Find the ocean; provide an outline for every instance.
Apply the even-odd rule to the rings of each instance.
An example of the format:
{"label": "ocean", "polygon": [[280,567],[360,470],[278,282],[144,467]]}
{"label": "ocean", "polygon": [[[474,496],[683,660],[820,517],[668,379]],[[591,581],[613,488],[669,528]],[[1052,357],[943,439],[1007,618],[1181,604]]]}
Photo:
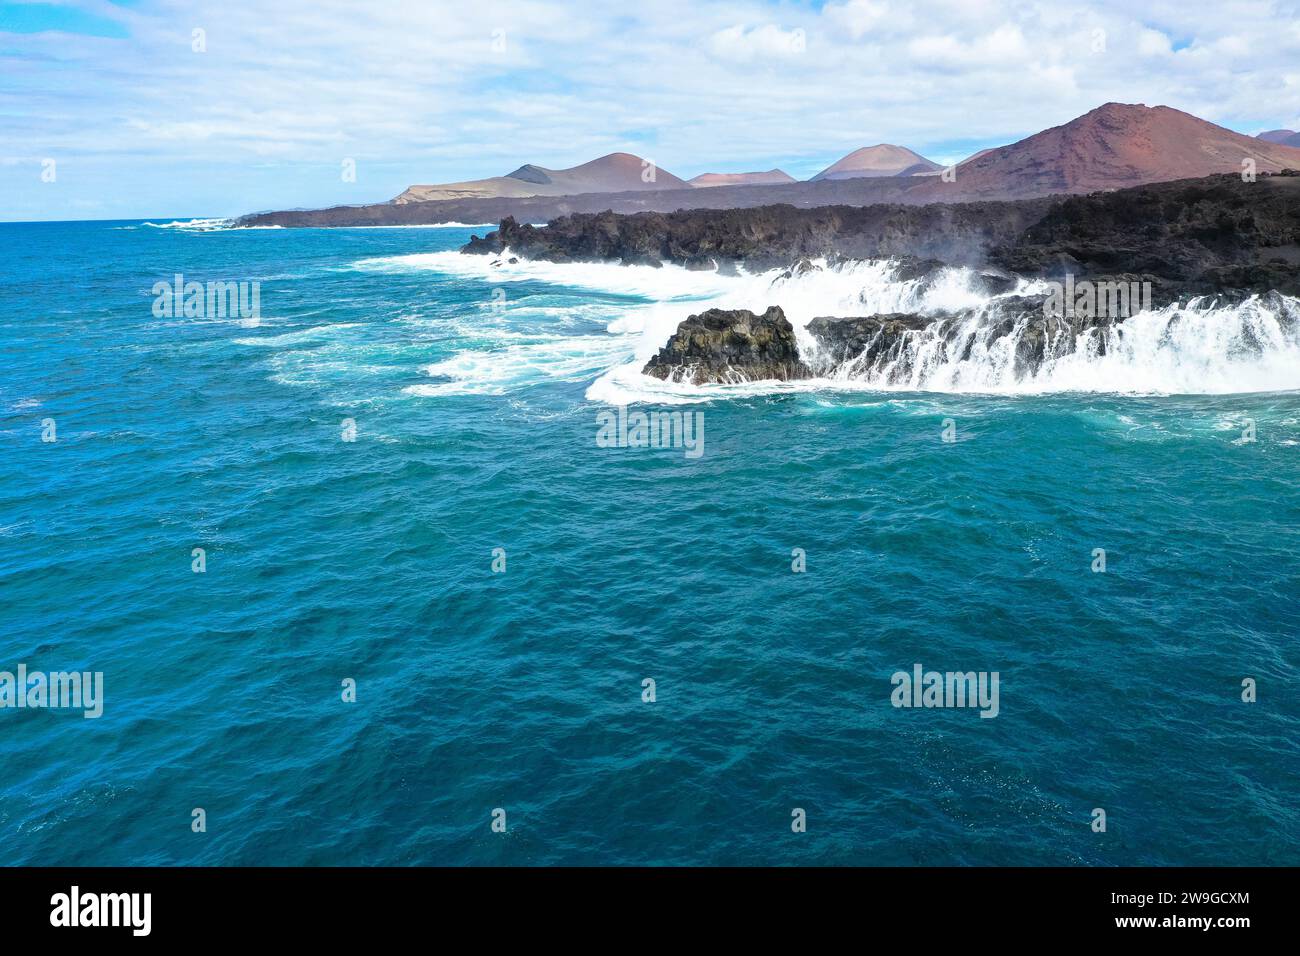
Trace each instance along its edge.
{"label": "ocean", "polygon": [[[498,260],[455,252],[480,226],[319,230],[229,229],[216,220],[1,224],[0,671],[102,673],[102,716],[67,707],[0,707],[0,829],[6,865],[827,864],[1300,864],[1300,347],[1259,304],[1133,318],[1120,348],[1071,356],[1027,383],[1012,380],[1004,356],[978,353],[959,367],[917,356],[915,377],[903,385],[867,378],[699,387],[646,380],[638,370],[684,316],[710,305],[784,308],[799,329],[810,317],[978,305],[962,272],[921,293],[876,262],[794,277]],[[997,675],[998,707],[896,707],[895,675],[924,671]],[[258,283],[258,317],[166,314],[156,288],[183,281]],[[599,441],[600,415],[620,408],[698,422],[695,449]]]}

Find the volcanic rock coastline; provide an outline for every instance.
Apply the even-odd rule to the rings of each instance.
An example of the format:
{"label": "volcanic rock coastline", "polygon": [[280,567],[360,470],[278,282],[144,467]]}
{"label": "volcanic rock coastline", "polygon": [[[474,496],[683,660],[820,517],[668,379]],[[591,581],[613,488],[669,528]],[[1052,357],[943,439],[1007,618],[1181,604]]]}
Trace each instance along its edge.
{"label": "volcanic rock coastline", "polygon": [[1132,290],[1144,307],[1159,307],[1207,296],[1228,303],[1264,295],[1292,332],[1298,318],[1291,297],[1300,296],[1300,176],[1290,170],[1251,182],[1225,175],[1071,197],[915,207],[891,205],[805,209],[782,205],[739,210],[685,210],[674,213],[574,215],[540,228],[506,219],[489,235],[471,238],[463,253],[520,256],[554,262],[608,262],[659,267],[666,263],[694,269],[757,271],[784,268],[787,278],[819,267],[812,260],[824,258],[830,267],[854,260],[895,259],[894,279],[930,281],[951,265],[971,268],[976,289],[995,298],[981,315],[903,314],[817,317],[808,324],[804,349],[779,303],[756,303],[760,310],[711,310],[687,317],[643,372],[654,377],[697,384],[808,378],[838,370],[851,376],[870,373],[883,382],[906,382],[922,353],[932,361],[961,361],[977,349],[1004,355],[1018,376],[1032,375],[1048,359],[1082,347],[1104,355],[1110,330],[1126,316],[1106,311],[1055,315],[1042,297],[1009,295],[1021,278],[1094,285],[1113,294]]}

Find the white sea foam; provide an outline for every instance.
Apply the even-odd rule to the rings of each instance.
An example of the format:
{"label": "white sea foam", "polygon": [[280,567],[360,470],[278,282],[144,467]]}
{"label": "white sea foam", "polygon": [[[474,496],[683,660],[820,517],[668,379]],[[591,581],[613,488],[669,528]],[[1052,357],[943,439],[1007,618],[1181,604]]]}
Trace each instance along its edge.
{"label": "white sea foam", "polygon": [[[561,264],[512,258],[510,251],[492,257],[451,251],[360,260],[353,268],[383,272],[433,271],[493,283],[536,282],[632,299],[607,303],[609,340],[569,335],[512,349],[464,352],[430,370],[431,374],[450,377],[457,390],[504,390],[560,368],[569,379],[593,369],[587,399],[615,404],[698,402],[745,395],[827,390],[1025,394],[1075,391],[1138,394],[1219,394],[1300,389],[1300,301],[1260,297],[1229,307],[1203,301],[1141,312],[1112,327],[1083,336],[1026,376],[1013,361],[1020,331],[1000,335],[994,321],[1001,298],[1046,292],[1045,283],[1024,281],[1004,294],[989,295],[972,271],[953,267],[929,281],[898,279],[898,264],[885,260],[831,266],[820,260],[814,269],[793,276],[782,270],[737,275],[608,263]],[[640,368],[665,344],[683,318],[706,308],[746,308],[758,312],[779,304],[795,329],[802,355],[814,356],[817,348],[806,326],[816,316],[861,316],[897,312],[963,315],[957,330],[937,323],[908,335],[906,362],[864,368],[842,365],[824,377],[792,383],[762,382],[700,386],[666,382],[641,374]],[[450,382],[411,387],[415,395],[451,392]],[[942,344],[956,337],[971,340],[959,359]]]}
{"label": "white sea foam", "polygon": [[[1071,353],[1046,361],[1032,378],[1021,383],[1001,382],[1008,391],[1090,391],[1126,393],[1211,394],[1282,391],[1300,388],[1300,341],[1295,321],[1300,315],[1300,303],[1293,300],[1280,305],[1256,298],[1233,306],[1215,308],[1206,302],[1190,308],[1169,307],[1139,313],[1105,332],[1105,354],[1092,347],[1078,347]],[[1288,307],[1298,311],[1289,318],[1283,314]]]}
{"label": "white sea foam", "polygon": [[285,227],[278,225],[234,226],[235,220],[218,218],[197,218],[189,220],[179,220],[163,223],[147,222],[141,223],[141,227],[203,232],[281,229]]}
{"label": "white sea foam", "polygon": [[357,327],[361,323],[333,323],[272,335],[252,336],[234,339],[233,343],[238,345],[269,348],[278,348],[304,344],[316,341],[327,342],[332,340],[336,332]]}
{"label": "white sea foam", "polygon": [[352,267],[364,271],[394,273],[417,272],[434,272],[497,283],[534,281],[565,287],[658,301],[692,298],[707,298],[723,294],[735,280],[712,272],[693,272],[676,267],[624,266],[612,263],[583,263],[561,264],[519,258],[512,264],[513,254],[509,250],[498,256],[473,255],[450,251],[369,258],[356,261]]}
{"label": "white sea foam", "polygon": [[142,227],[162,229],[193,229],[198,230],[224,228],[230,223],[229,219],[203,219],[177,220],[163,223],[149,222],[141,223]]}
{"label": "white sea foam", "polygon": [[468,350],[424,368],[427,375],[441,380],[409,386],[403,390],[409,394],[429,396],[452,394],[502,394],[520,386],[534,384],[541,380],[580,382],[588,381],[604,369],[626,360],[626,351],[618,339],[605,336],[568,337],[518,344],[490,350]]}

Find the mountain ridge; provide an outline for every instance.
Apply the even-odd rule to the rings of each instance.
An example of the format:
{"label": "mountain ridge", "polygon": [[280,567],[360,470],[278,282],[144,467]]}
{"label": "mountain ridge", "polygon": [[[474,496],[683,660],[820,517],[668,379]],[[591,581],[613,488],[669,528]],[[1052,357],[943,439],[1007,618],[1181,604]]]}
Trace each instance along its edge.
{"label": "mountain ridge", "polygon": [[[646,162],[631,154],[616,153],[565,171],[525,164],[506,177],[438,187],[410,187],[398,200],[370,205],[260,213],[237,220],[246,225],[335,226],[499,221],[507,216],[538,223],[566,214],[609,210],[623,212],[745,208],[782,202],[801,207],[840,204],[899,203],[909,205],[1076,194],[1245,171],[1248,158],[1257,174],[1300,168],[1300,149],[1237,133],[1168,106],[1107,103],[1072,120],[1007,145],[978,152],[959,163],[950,177],[936,163],[933,170],[888,169],[878,165],[874,174],[845,163],[854,153],[833,164],[812,180],[765,184],[735,181],[703,188],[658,169],[653,184],[641,179]],[[902,162],[903,147],[892,147],[889,155],[875,159]],[[748,177],[756,174],[703,174],[707,177]],[[433,200],[418,190],[441,190]],[[452,190],[455,185],[480,188]]]}
{"label": "mountain ridge", "polygon": [[396,204],[448,200],[574,195],[589,193],[646,191],[685,188],[686,182],[636,155],[624,152],[614,152],[573,167],[562,169],[552,169],[533,164],[525,164],[505,176],[443,184],[410,186],[391,201]]}
{"label": "mountain ridge", "polygon": [[960,194],[974,198],[1015,198],[1052,193],[1078,194],[1248,170],[1243,161],[1252,160],[1255,173],[1278,172],[1287,168],[1300,168],[1300,150],[1240,134],[1171,107],[1110,102],[1072,120],[975,157],[961,164],[954,183],[930,181],[920,188],[922,196],[942,197],[958,184]]}
{"label": "mountain ridge", "polygon": [[759,172],[729,173],[704,173],[687,180],[688,184],[697,188],[738,185],[772,185],[798,182],[799,181],[777,167],[770,170]]}

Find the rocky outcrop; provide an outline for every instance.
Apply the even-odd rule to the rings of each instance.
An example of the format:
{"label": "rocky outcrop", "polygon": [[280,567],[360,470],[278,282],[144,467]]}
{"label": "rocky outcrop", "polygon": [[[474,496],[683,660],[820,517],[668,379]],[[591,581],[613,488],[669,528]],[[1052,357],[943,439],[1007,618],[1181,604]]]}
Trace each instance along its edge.
{"label": "rocky outcrop", "polygon": [[894,384],[910,381],[920,358],[936,365],[968,361],[976,349],[1004,352],[1017,379],[1035,374],[1047,358],[1073,352],[1082,340],[1098,354],[1105,354],[1106,337],[1100,333],[1123,319],[1106,317],[1049,315],[1044,307],[1045,297],[1005,297],[989,307],[971,312],[927,314],[905,313],[855,317],[817,317],[806,328],[816,344],[813,353],[804,357],[817,376],[839,375]]}
{"label": "rocky outcrop", "polygon": [[821,376],[870,377],[892,384],[910,381],[919,355],[938,363],[967,360],[975,347],[996,348],[1004,338],[1018,375],[1032,375],[1049,354],[1072,350],[1079,334],[1111,324],[1107,319],[1045,317],[1042,298],[1014,298],[971,323],[972,314],[945,313],[935,314],[899,313],[852,317],[817,317],[806,327],[814,346],[806,352],[800,351],[794,330],[779,307],[773,306],[760,316],[748,310],[710,310],[687,318],[657,355],[643,369],[644,374],[667,380],[699,385],[764,380],[794,381]]}
{"label": "rocky outcrop", "polygon": [[626,264],[686,264],[705,261],[743,265],[751,270],[781,268],[805,258],[839,258],[862,259],[911,257],[964,265],[982,264],[993,246],[1012,242],[1043,217],[1052,205],[1046,199],[1012,203],[982,203],[917,207],[897,205],[796,207],[784,204],[747,209],[700,210],[624,215],[611,212],[560,217],[544,227],[521,225],[507,216],[498,229],[482,237],[475,236],[461,250],[467,253],[499,254],[505,248],[528,258],[555,262],[620,261]]}
{"label": "rocky outcrop", "polygon": [[1300,295],[1300,176],[1285,172],[1244,183],[1239,176],[1219,176],[1060,199],[922,206],[881,205],[805,208],[783,205],[727,210],[701,210],[623,215],[610,212],[562,217],[545,227],[522,225],[507,217],[496,231],[471,239],[462,252],[498,254],[507,247],[515,254],[554,262],[609,261],[657,266],[665,262],[692,268],[806,268],[802,260],[902,258],[917,275],[954,264],[985,269],[988,291],[1007,291],[1015,275],[1034,278],[1111,280],[1124,277],[1151,282],[1156,305],[1214,292],[1241,296],[1274,290]]}
{"label": "rocky outcrop", "polygon": [[[836,377],[894,385],[924,382],[927,368],[951,367],[963,362],[992,363],[1016,380],[1035,376],[1047,362],[1083,350],[1098,356],[1105,355],[1124,316],[1058,313],[1047,308],[1048,296],[1001,296],[981,308],[957,312],[876,314],[864,316],[826,316],[814,318],[805,328],[811,346],[801,349],[794,330],[779,307],[773,306],[760,316],[747,310],[712,310],[687,318],[643,372],[662,379],[698,384],[767,380],[791,381],[819,377]],[[1285,335],[1294,336],[1300,328],[1300,309],[1274,292],[1260,303],[1279,317]],[[1171,329],[1179,322],[1177,315],[1169,320]]]}
{"label": "rocky outcrop", "polygon": [[[1279,296],[1300,297],[1300,174],[1288,170],[1250,182],[1228,175],[1043,201],[916,207],[897,206],[796,208],[788,205],[737,210],[566,217],[542,228],[503,221],[499,230],[471,241],[464,251],[519,254],[554,261],[610,260],[655,265],[668,261],[690,269],[781,268],[785,281],[853,259],[893,258],[895,281],[935,282],[949,265],[971,266],[975,290],[990,298],[978,308],[957,313],[899,314],[816,318],[807,326],[804,353],[781,310],[717,312],[688,317],[645,373],[695,383],[833,375],[921,387],[938,368],[950,374],[968,361],[1001,382],[1037,374],[1044,364],[1082,350],[1100,356],[1125,343],[1124,316],[1205,295],[1232,303],[1260,295],[1292,339],[1297,333],[1293,307]],[[1009,296],[1021,278],[1052,280],[1062,301],[1086,284],[1095,300],[1076,314],[1057,314],[1045,308],[1045,299]],[[1233,347],[1248,351],[1264,345],[1247,322]],[[1168,334],[1176,335],[1181,311],[1166,315]]]}
{"label": "rocky outcrop", "polygon": [[810,365],[822,374],[828,374],[849,363],[870,367],[899,353],[908,334],[921,332],[938,319],[911,313],[895,313],[860,317],[817,317],[809,323],[808,330],[817,344],[816,355],[809,357]]}
{"label": "rocky outcrop", "polygon": [[1238,296],[1275,290],[1292,295],[1300,294],[1300,175],[1290,171],[1248,182],[1232,175],[1154,185],[1064,199],[1053,204],[1042,218],[1014,239],[991,250],[990,261],[1020,275],[1059,279],[1068,274],[1097,281],[1128,275],[1153,284],[1156,303],[1178,301],[1194,295],[1223,294]]}
{"label": "rocky outcrop", "polygon": [[[920,389],[956,376],[985,385],[1031,379],[1052,363],[1080,353],[1099,358],[1113,349],[1131,348],[1124,315],[1061,313],[1050,307],[1050,296],[1000,296],[979,307],[953,312],[899,313],[841,317],[825,316],[813,319],[798,338],[780,307],[771,307],[762,316],[746,310],[713,310],[686,318],[661,352],[644,367],[644,374],[694,384],[833,378]],[[1279,337],[1300,348],[1300,304],[1274,291],[1245,308],[1228,349],[1237,358],[1277,348]],[[1177,338],[1182,323],[1203,321],[1205,312],[1172,309],[1157,319],[1165,324],[1162,335]],[[1137,342],[1152,338],[1147,324]],[[1268,317],[1262,322],[1250,319],[1251,312]]]}
{"label": "rocky outcrop", "polygon": [[665,346],[643,369],[644,374],[671,381],[695,384],[730,383],[746,381],[803,379],[811,376],[811,369],[800,359],[793,328],[780,307],[772,306],[759,316],[748,310],[729,310],[712,309],[685,319]]}

